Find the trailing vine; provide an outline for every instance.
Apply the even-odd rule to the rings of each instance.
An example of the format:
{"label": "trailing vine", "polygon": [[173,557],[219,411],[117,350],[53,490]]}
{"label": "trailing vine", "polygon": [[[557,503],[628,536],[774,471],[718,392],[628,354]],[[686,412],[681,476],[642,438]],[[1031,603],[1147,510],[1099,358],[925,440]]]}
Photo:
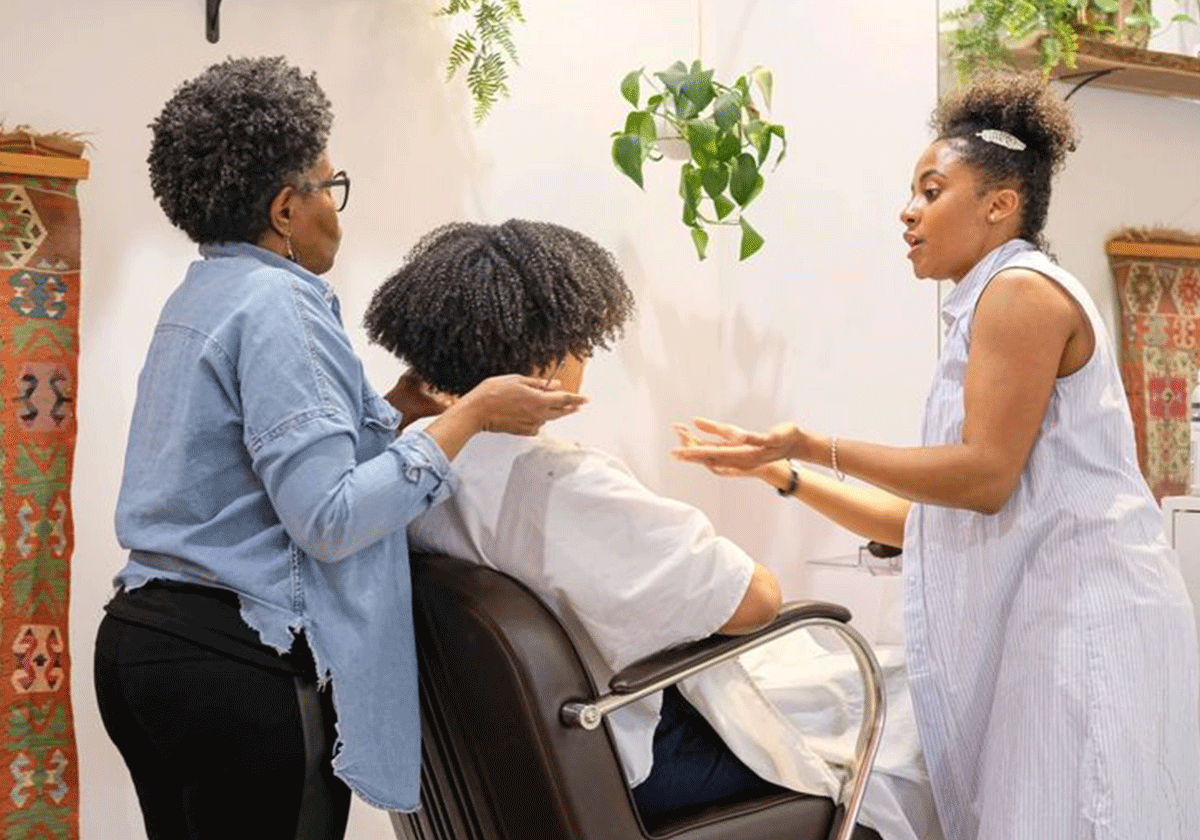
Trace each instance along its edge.
{"label": "trailing vine", "polygon": [[509,97],[507,62],[519,63],[511,29],[513,22],[525,23],[519,0],[448,0],[447,4],[434,12],[437,16],[470,15],[471,25],[456,36],[447,61],[447,81],[451,80],[461,68],[466,67],[466,84],[474,102],[474,117],[477,123],[482,121],[501,97]]}

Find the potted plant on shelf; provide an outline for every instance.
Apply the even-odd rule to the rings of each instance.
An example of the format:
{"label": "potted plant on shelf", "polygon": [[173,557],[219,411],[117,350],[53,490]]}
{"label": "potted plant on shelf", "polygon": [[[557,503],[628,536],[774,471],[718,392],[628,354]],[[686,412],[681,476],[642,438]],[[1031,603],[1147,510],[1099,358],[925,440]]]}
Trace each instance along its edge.
{"label": "potted plant on shelf", "polygon": [[[623,130],[613,132],[612,159],[617,168],[642,188],[644,162],[661,160],[669,143],[685,144],[678,188],[683,204],[682,222],[688,227],[699,258],[704,260],[709,239],[708,226],[735,226],[741,229],[740,259],[744,260],[759,250],[765,240],[742,215],[744,210],[764,188],[763,168],[770,156],[775,138],[779,140],[772,169],[782,161],[786,152],[785,127],[768,121],[752,96],[752,87],[769,110],[773,85],[770,71],[760,67],[726,85],[714,80],[714,70],[703,68],[698,60],[689,66],[681,61],[649,76],[642,68],[628,73],[620,83],[621,94],[634,108],[626,117]],[[648,96],[642,101],[643,86]]]}
{"label": "potted plant on shelf", "polygon": [[[962,79],[981,67],[1013,64],[1011,47],[1037,40],[1040,54],[1039,67],[1046,78],[1060,64],[1075,67],[1080,36],[1144,48],[1152,31],[1162,26],[1151,10],[1151,0],[970,0],[965,5],[946,14],[943,19],[959,24],[950,34],[949,55]],[[1173,15],[1170,22],[1194,22],[1187,14]]]}
{"label": "potted plant on shelf", "polygon": [[509,96],[507,60],[517,64],[517,54],[512,37],[511,26],[513,22],[525,23],[519,0],[448,0],[447,4],[434,11],[437,16],[469,15],[471,19],[469,28],[459,33],[453,42],[447,64],[447,82],[451,79],[461,67],[466,67],[466,83],[474,102],[474,116],[477,123],[483,120],[501,96]]}

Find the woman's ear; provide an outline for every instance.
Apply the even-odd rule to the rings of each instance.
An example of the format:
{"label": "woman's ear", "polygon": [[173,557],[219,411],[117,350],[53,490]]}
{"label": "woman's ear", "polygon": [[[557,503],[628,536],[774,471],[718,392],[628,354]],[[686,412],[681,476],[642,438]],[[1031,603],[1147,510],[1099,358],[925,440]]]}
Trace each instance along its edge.
{"label": "woman's ear", "polygon": [[285,185],[280,189],[272,200],[269,209],[269,224],[271,229],[281,237],[285,239],[290,238],[291,226],[291,205],[292,199],[296,194],[294,188],[289,185]]}
{"label": "woman's ear", "polygon": [[988,205],[988,221],[992,223],[998,223],[1011,218],[1020,210],[1020,197],[1016,190],[1009,188],[1002,188],[994,192]]}

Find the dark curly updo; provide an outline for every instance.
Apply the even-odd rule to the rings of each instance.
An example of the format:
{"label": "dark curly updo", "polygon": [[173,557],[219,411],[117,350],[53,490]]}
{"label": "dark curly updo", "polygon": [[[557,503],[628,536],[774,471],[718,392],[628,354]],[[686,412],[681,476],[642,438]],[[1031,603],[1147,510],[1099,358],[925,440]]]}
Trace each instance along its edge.
{"label": "dark curly updo", "polygon": [[[1051,91],[1038,73],[1027,74],[1008,71],[990,71],[974,77],[967,86],[943,99],[932,116],[931,124],[939,139],[951,141],[964,160],[981,178],[984,190],[1004,186],[1015,188],[1022,200],[1020,237],[1046,249],[1042,235],[1050,200],[1052,179],[1061,167],[1068,152],[1074,150],[1077,140],[1069,108],[1061,98]],[[986,130],[1006,132],[1025,144],[1024,150],[1015,150],[980,138],[977,133]]]}
{"label": "dark curly updo", "polygon": [[489,376],[511,373],[527,374],[557,363],[570,354],[582,358],[619,336],[635,305],[613,256],[590,238],[574,231],[551,223],[511,220],[496,226],[468,223],[452,223],[430,232],[411,250],[404,264],[376,290],[363,321],[370,339],[407,362],[423,380],[440,391],[461,396]]}
{"label": "dark curly updo", "polygon": [[332,120],[330,103],[312,75],[306,76],[280,58],[229,58],[179,86],[151,126],[153,137],[148,160],[152,190],[170,221],[198,243],[229,241],[257,242],[267,229],[269,204],[280,189],[315,164],[326,147]]}

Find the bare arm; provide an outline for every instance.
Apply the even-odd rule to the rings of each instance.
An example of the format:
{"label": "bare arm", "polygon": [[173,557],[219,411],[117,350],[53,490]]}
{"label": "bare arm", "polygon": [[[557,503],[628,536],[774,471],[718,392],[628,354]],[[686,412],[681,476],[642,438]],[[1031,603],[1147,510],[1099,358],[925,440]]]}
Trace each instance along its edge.
{"label": "bare arm", "polygon": [[[992,513],[1002,508],[1017,484],[1040,427],[1057,377],[1074,372],[1090,357],[1094,342],[1086,321],[1071,297],[1054,282],[1030,270],[1014,269],[998,274],[981,297],[974,318],[964,393],[965,417],[961,442],[945,446],[902,448],[849,440],[837,441],[838,468],[902,499]],[[831,466],[830,439],[786,424],[764,435],[746,433],[739,444],[721,444],[675,450],[678,458],[747,471],[784,456]]]}
{"label": "bare arm", "polygon": [[739,635],[752,632],[767,624],[775,618],[779,611],[782,601],[781,591],[774,575],[760,564],[755,563],[754,570],[745,594],[731,617],[717,631],[729,635]]}

